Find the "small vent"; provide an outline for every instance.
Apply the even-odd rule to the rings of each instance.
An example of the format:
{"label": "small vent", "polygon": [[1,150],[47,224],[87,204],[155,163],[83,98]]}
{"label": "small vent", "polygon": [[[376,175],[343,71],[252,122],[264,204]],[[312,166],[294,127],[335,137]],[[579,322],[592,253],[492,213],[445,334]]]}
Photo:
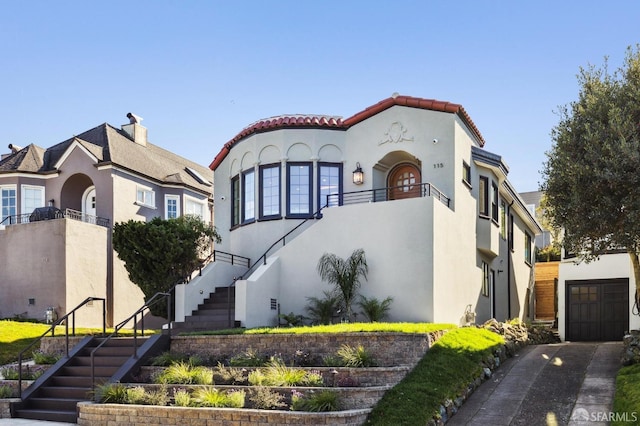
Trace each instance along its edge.
{"label": "small vent", "polygon": [[277,310],[277,299],[272,299],[274,298],[270,299],[270,306],[271,310]]}

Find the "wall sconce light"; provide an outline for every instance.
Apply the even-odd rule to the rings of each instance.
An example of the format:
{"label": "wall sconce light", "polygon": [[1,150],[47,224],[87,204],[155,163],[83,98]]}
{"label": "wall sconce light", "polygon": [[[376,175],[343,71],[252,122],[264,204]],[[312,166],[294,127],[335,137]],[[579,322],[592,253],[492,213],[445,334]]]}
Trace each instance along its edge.
{"label": "wall sconce light", "polygon": [[54,199],[50,199],[49,202],[49,206],[52,206],[50,207],[54,206]]}
{"label": "wall sconce light", "polygon": [[357,185],[359,185],[363,184],[364,180],[364,173],[358,161],[356,164],[356,168],[353,172],[353,183]]}

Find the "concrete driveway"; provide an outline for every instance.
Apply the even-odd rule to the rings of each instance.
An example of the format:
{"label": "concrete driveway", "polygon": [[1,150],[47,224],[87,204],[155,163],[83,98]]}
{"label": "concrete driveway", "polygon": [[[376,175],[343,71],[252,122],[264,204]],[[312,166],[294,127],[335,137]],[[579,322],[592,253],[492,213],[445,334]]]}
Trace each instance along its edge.
{"label": "concrete driveway", "polygon": [[[546,426],[563,425],[607,425],[612,416],[612,404],[615,391],[615,377],[621,365],[622,342],[597,343],[563,343],[543,345],[534,345],[523,348],[516,356],[504,362],[485,383],[480,386],[449,421],[447,426],[468,425],[492,426],[497,425],[542,425]],[[616,413],[616,417],[622,415],[633,424],[640,422],[640,413]]]}

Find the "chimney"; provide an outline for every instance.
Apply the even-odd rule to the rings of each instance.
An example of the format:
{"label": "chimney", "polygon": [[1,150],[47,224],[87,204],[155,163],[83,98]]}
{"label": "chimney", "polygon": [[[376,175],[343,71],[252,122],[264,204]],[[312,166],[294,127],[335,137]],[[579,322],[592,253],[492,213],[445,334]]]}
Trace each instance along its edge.
{"label": "chimney", "polygon": [[142,117],[141,117],[130,112],[126,115],[129,119],[131,123],[122,126],[122,130],[136,143],[145,147],[147,143],[147,129],[139,123],[142,121]]}
{"label": "chimney", "polygon": [[22,149],[24,149],[21,147],[10,143],[8,146],[8,147],[11,151],[11,154],[15,154],[16,153]]}

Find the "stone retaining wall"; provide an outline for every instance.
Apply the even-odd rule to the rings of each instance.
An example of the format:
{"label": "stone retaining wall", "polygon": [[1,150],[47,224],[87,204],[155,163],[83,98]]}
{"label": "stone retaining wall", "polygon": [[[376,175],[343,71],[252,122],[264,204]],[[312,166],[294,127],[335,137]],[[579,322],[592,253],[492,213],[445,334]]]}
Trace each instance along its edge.
{"label": "stone retaining wall", "polygon": [[246,409],[210,408],[164,407],[136,405],[102,404],[96,404],[88,402],[80,402],[78,406],[79,413],[78,426],[125,426],[141,424],[150,425],[172,425],[209,426],[215,425],[236,426],[312,425],[360,426],[365,422],[370,409],[353,410],[324,413],[309,413],[303,412],[252,410]]}
{"label": "stone retaining wall", "polygon": [[622,358],[622,364],[626,366],[626,365],[630,365],[640,363],[640,330],[631,330],[624,336],[623,340],[624,348]]}
{"label": "stone retaining wall", "polygon": [[298,350],[308,352],[312,357],[323,358],[334,354],[344,343],[353,347],[361,345],[372,354],[379,366],[415,365],[424,355],[435,341],[447,331],[434,332],[436,333],[422,334],[396,333],[355,333],[333,334],[281,334],[257,335],[253,334],[200,336],[176,336],[171,338],[171,352],[200,356],[204,358],[212,357],[217,358],[223,358],[244,353],[249,349],[255,350],[263,354],[271,355],[278,354],[283,356],[292,355]]}
{"label": "stone retaining wall", "polygon": [[[311,369],[318,372],[323,376],[325,385],[331,387],[340,385],[350,379],[356,383],[354,384],[361,387],[382,386],[398,383],[410,371],[411,367],[407,366],[399,367],[379,367],[357,368],[335,367],[309,367],[305,370]],[[153,383],[153,377],[167,367],[146,366],[142,366],[139,373],[135,376],[135,381],[141,383]],[[250,371],[255,368],[245,368]]]}
{"label": "stone retaining wall", "polygon": [[0,399],[0,419],[6,419],[11,418],[11,413],[10,408],[12,403],[18,403],[22,400],[19,398],[9,398],[7,399]]}

